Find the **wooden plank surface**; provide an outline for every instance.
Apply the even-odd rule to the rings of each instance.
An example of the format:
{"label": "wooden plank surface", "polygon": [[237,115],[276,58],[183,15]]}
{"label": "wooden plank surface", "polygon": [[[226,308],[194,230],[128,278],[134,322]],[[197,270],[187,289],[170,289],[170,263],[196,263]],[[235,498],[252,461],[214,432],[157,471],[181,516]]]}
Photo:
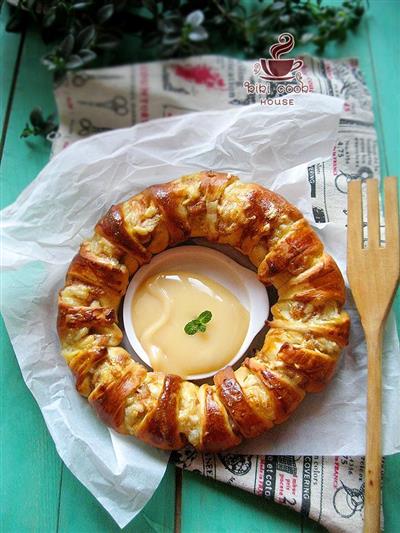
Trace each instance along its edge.
{"label": "wooden plank surface", "polygon": [[308,520],[303,521],[300,514],[280,505],[257,496],[219,482],[205,478],[195,473],[183,472],[182,499],[182,517],[181,524],[183,533],[230,533],[234,532],[243,533],[266,533],[276,533],[298,531],[325,531],[325,529]]}
{"label": "wooden plank surface", "polygon": [[[64,466],[63,472],[59,508],[59,519],[57,533],[103,533],[116,532],[120,530],[112,519],[95,499]],[[175,469],[174,465],[169,465],[166,473],[161,483],[151,499],[141,512],[123,531],[129,533],[153,532],[158,533],[172,533],[174,529],[174,501]],[[77,502],[79,502],[79,511],[77,514]]]}
{"label": "wooden plank surface", "polygon": [[52,77],[40,64],[40,58],[45,51],[45,47],[36,33],[28,30],[25,40],[18,72],[18,76],[12,97],[12,107],[9,119],[7,133],[5,138],[3,158],[1,164],[2,188],[2,206],[6,205],[14,201],[20,192],[33,180],[48,161],[50,152],[50,144],[40,137],[32,137],[26,141],[19,138],[33,107],[37,106],[49,113],[55,110],[55,103],[52,88]]}
{"label": "wooden plank surface", "polygon": [[1,441],[0,466],[0,532],[5,533],[39,533],[56,531],[60,483],[61,463],[38,408],[22,378],[2,320],[0,328],[1,344],[1,352],[0,373],[1,377],[0,424]]}
{"label": "wooden plank surface", "polygon": [[[368,18],[368,41],[372,67],[374,75],[374,100],[376,108],[377,128],[380,144],[381,165],[382,175],[397,175],[400,179],[400,100],[399,96],[400,78],[400,71],[398,67],[400,56],[400,40],[398,35],[400,20],[400,3],[394,0],[383,0],[371,2]],[[400,515],[399,506],[400,484],[400,453],[386,458],[385,465],[383,489],[384,523],[386,533],[394,533],[400,531]],[[398,290],[394,305],[399,328],[400,322],[400,295]]]}
{"label": "wooden plank surface", "polygon": [[[0,330],[1,344],[0,372],[1,378],[0,419],[1,435],[0,472],[1,531],[5,533],[39,533],[56,531],[60,491],[61,463],[37,405],[24,383],[2,319]],[[8,71],[2,77],[2,85],[0,89],[3,101],[12,101],[1,167],[1,207],[11,203],[48,160],[49,150],[48,145],[39,146],[39,151],[33,151],[19,139],[19,134],[24,126],[27,115],[36,102],[53,106],[50,78],[44,72],[37,76],[37,54],[42,52],[38,40],[32,37],[28,40],[31,45],[25,46],[15,90],[11,82],[14,66],[11,62],[13,45],[17,53],[20,39],[20,35],[8,35],[4,38],[2,33],[2,43],[6,40],[9,59],[4,66]]]}
{"label": "wooden plank surface", "polygon": [[400,101],[399,97],[400,87],[400,70],[398,66],[400,58],[400,40],[398,35],[400,20],[400,2],[393,0],[372,1],[368,13],[368,28],[367,35],[369,50],[374,78],[374,102],[376,107],[377,129],[381,144],[382,174],[389,175],[400,171],[400,127]]}
{"label": "wooden plank surface", "polygon": [[[62,466],[35,402],[23,382],[6,332],[1,322],[1,350],[0,367],[3,390],[12,391],[2,395],[0,425],[2,431],[0,496],[2,502],[7,502],[1,514],[0,530],[5,533],[30,532],[50,533],[61,531],[65,533],[105,532],[118,531],[117,527],[107,514],[82,485]],[[0,114],[3,120],[10,96],[12,101],[1,169],[2,189],[2,206],[12,202],[23,188],[36,176],[48,159],[49,147],[41,138],[26,142],[20,140],[19,136],[30,110],[40,104],[47,113],[54,109],[50,78],[37,60],[45,50],[37,35],[29,33],[24,44],[14,94],[12,84],[21,36],[0,33],[2,64]],[[394,68],[399,57],[397,31],[399,20],[399,3],[395,0],[372,1],[358,34],[349,38],[344,45],[329,47],[325,55],[333,57],[358,56],[368,85],[374,98],[374,108],[379,136],[383,173],[400,173],[398,130],[399,107],[393,108],[399,85],[398,72]],[[302,523],[300,516],[273,503],[191,473],[184,472],[182,478],[182,506],[181,529],[182,533],[233,531],[321,531],[320,527],[309,521]],[[162,483],[149,503],[125,531],[143,533],[150,531],[165,532],[174,530],[175,476],[174,468],[170,466]],[[394,533],[400,530],[400,515],[396,498],[400,491],[400,455],[387,458],[384,484],[385,532]]]}
{"label": "wooden plank surface", "polygon": [[15,78],[17,66],[17,59],[23,39],[23,35],[5,32],[6,24],[9,18],[9,8],[6,4],[0,7],[0,85],[1,89],[0,94],[0,133],[3,137],[5,133],[4,122],[8,105],[8,98],[11,94],[11,87]]}

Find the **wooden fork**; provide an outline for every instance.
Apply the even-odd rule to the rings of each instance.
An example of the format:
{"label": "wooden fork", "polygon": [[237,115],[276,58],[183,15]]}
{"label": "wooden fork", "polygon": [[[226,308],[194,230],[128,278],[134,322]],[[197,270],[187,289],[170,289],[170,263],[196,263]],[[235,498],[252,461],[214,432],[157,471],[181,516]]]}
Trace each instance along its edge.
{"label": "wooden fork", "polygon": [[361,180],[351,180],[348,187],[348,228],[347,251],[347,274],[354,299],[359,312],[367,343],[368,364],[367,420],[364,525],[364,533],[380,533],[381,459],[381,367],[383,326],[398,284],[400,267],[399,248],[399,227],[397,181],[396,177],[388,177],[384,179],[385,221],[385,243],[380,243],[380,225],[378,179],[367,179],[367,226],[368,230],[367,245],[364,246],[363,232],[362,189]]}

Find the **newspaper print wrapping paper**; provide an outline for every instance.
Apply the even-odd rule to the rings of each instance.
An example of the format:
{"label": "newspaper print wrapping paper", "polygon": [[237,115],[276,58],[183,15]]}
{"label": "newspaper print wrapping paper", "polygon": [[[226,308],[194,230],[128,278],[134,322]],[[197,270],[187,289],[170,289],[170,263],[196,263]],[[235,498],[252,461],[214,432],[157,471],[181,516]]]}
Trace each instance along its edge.
{"label": "newspaper print wrapping paper", "polygon": [[[243,81],[255,81],[252,76],[252,63],[215,56],[203,56],[183,60],[143,64],[73,73],[55,90],[61,125],[53,146],[54,154],[77,140],[95,133],[128,126],[151,119],[211,108],[222,109],[256,102],[260,97],[244,94]],[[197,454],[186,450],[174,456],[178,465],[204,474],[290,506],[323,524],[333,531],[360,531],[362,522],[363,494],[363,459],[355,457],[311,457]],[[346,192],[348,179],[360,175],[367,177],[378,174],[379,164],[370,98],[363,82],[355,60],[325,61],[307,57],[303,71],[303,77],[311,91],[343,97],[346,101],[346,109],[340,122],[339,137],[332,158],[308,168],[309,187],[315,222],[339,221],[344,222],[346,218]]]}
{"label": "newspaper print wrapping paper", "polygon": [[[244,61],[222,56],[207,55],[183,59],[139,64],[70,73],[67,78],[55,91],[61,125],[52,151],[56,153],[76,140],[95,133],[128,126],[151,119],[210,109],[224,109],[234,106],[251,104],[265,99],[265,95],[247,94],[242,84],[248,81],[255,83],[259,80],[253,75],[253,61]],[[371,98],[355,59],[328,61],[305,56],[302,71],[303,83],[313,92],[339,97],[345,100],[345,108],[340,122],[338,141],[331,159],[308,168],[311,198],[315,222],[346,221],[347,183],[353,177],[366,177],[379,176],[379,161],[376,134],[374,127]]]}
{"label": "newspaper print wrapping paper", "polygon": [[[186,449],[173,454],[176,464],[181,467],[234,486],[284,505],[322,524],[330,531],[340,533],[362,533],[362,515],[364,504],[364,457],[337,456],[333,457],[319,456],[246,455],[228,454],[197,454],[191,450]],[[381,521],[383,525],[383,515]]]}

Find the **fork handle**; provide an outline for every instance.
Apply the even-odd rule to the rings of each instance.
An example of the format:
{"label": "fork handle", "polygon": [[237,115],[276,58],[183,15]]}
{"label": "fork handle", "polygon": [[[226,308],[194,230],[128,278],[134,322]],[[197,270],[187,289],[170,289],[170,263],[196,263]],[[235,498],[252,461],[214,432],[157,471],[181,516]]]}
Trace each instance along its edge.
{"label": "fork handle", "polygon": [[366,466],[365,487],[364,528],[364,533],[380,533],[380,527],[381,477],[381,429],[382,407],[382,325],[377,327],[365,328],[368,356],[367,414]]}

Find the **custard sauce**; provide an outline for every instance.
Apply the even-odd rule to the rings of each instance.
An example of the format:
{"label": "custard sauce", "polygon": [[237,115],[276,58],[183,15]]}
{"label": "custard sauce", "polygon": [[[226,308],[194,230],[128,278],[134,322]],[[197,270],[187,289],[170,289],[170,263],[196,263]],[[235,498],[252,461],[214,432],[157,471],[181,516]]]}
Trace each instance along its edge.
{"label": "custard sauce", "polygon": [[[226,366],[239,350],[245,338],[249,324],[249,313],[234,294],[220,284],[205,276],[183,271],[174,271],[156,274],[144,281],[137,290],[132,300],[132,320],[136,335],[149,357],[153,370],[176,374],[184,378],[191,375],[214,372]],[[212,319],[206,326],[206,331],[188,335],[184,330],[185,325],[206,310],[211,311]]]}

